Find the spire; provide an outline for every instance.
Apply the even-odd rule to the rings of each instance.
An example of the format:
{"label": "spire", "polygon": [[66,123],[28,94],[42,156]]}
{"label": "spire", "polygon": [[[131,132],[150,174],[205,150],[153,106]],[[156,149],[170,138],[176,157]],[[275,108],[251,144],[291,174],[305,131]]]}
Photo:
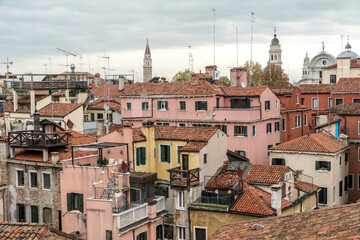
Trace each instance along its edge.
{"label": "spire", "polygon": [[274,27],[274,37],[275,39],[277,35],[276,34],[276,27]]}
{"label": "spire", "polygon": [[149,44],[148,39],[146,39],[147,41],[147,43],[145,51],[145,55],[151,55]]}
{"label": "spire", "polygon": [[346,52],[347,51],[351,51],[351,45],[349,43],[349,35],[347,35],[347,45],[345,47]]}
{"label": "spire", "polygon": [[324,41],[320,42],[322,43],[322,50],[323,52],[325,48]]}

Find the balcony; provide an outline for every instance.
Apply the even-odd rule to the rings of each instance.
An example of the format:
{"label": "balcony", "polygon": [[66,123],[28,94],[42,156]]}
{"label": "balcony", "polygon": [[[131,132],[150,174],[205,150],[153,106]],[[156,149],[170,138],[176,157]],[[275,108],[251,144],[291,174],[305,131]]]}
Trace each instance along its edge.
{"label": "balcony", "polygon": [[8,136],[9,138],[9,143],[10,147],[29,148],[47,148],[54,147],[67,146],[69,141],[69,132],[62,132],[44,133],[40,131],[36,131],[30,130],[32,131],[23,131],[9,132]]}
{"label": "balcony", "polygon": [[148,217],[148,203],[143,203],[145,204],[135,205],[134,207],[124,211],[117,213],[113,214],[113,216],[117,217],[117,225],[118,229],[120,229],[138,221],[145,219]]}
{"label": "balcony", "polygon": [[158,213],[165,210],[165,197],[163,196],[156,196],[155,200],[157,201],[156,206],[156,212]]}
{"label": "balcony", "polygon": [[52,81],[42,81],[34,82],[36,81],[30,82],[14,82],[13,88],[16,90],[24,90],[28,89],[39,90],[49,90],[78,89],[86,89],[88,88],[87,81],[76,81],[68,80],[70,81],[60,80],[56,80]]}
{"label": "balcony", "polygon": [[180,167],[176,167],[178,168],[169,169],[170,175],[170,185],[173,187],[186,187],[195,186],[199,184],[199,168],[197,168],[189,170],[181,170]]}

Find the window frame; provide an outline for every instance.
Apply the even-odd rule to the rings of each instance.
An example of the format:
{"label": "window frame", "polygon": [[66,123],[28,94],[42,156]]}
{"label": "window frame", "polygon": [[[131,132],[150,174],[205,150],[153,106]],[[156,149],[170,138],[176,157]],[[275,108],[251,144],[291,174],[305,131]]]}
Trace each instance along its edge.
{"label": "window frame", "polygon": [[[38,175],[36,170],[30,170],[28,171],[29,183],[29,189],[37,189],[38,187]],[[35,183],[36,181],[36,186],[32,186],[32,178],[33,180],[32,174],[36,174]]]}
{"label": "window frame", "polygon": [[143,101],[142,104],[142,110],[145,111],[149,110],[149,102],[147,101]]}
{"label": "window frame", "polygon": [[[171,164],[172,163],[171,158],[172,158],[171,154],[172,156],[171,145],[169,144],[159,144],[159,163],[167,164]],[[161,148],[163,146],[169,147],[169,153],[170,151],[169,157],[170,155],[169,161],[162,161]]]}
{"label": "window frame", "polygon": [[[17,222],[22,222],[26,222],[26,207],[24,203],[18,203],[16,204],[17,218]],[[23,219],[20,219],[20,205],[23,209],[23,214],[24,216],[23,221],[20,221]]]}
{"label": "window frame", "polygon": [[339,183],[339,197],[340,199],[343,195],[343,180],[340,180]]}
{"label": "window frame", "polygon": [[265,111],[270,111],[271,109],[270,100],[266,100],[264,104],[265,106]]}
{"label": "window frame", "polygon": [[[30,209],[30,223],[39,223],[39,207],[34,205],[31,205],[29,211]],[[35,210],[36,208],[37,214],[36,212],[37,218],[37,220],[33,219],[33,209]]]}
{"label": "window frame", "polygon": [[286,130],[286,118],[282,118],[282,131],[285,132]]}
{"label": "window frame", "polygon": [[300,95],[296,94],[296,105],[300,104],[299,103],[299,96]]}
{"label": "window frame", "polygon": [[268,145],[267,146],[267,155],[269,158],[270,154],[270,150],[269,152],[270,148],[274,147],[272,146],[274,145],[270,144]]}
{"label": "window frame", "polygon": [[[67,195],[67,211],[70,212],[84,212],[84,196],[82,193],[74,192],[68,192]],[[70,201],[70,205],[69,207],[69,203]],[[78,207],[75,206],[78,205]]]}
{"label": "window frame", "polygon": [[236,149],[234,152],[239,155],[242,156],[246,157],[246,152],[247,151],[243,150]]}
{"label": "window frame", "polygon": [[131,102],[127,102],[126,105],[126,110],[131,110],[132,109],[132,105]]}
{"label": "window frame", "polygon": [[[185,240],[186,238],[186,228],[182,226],[177,226],[177,239],[180,240]],[[182,237],[179,235],[183,235]]]}
{"label": "window frame", "polygon": [[[16,187],[24,187],[25,185],[25,176],[24,169],[15,169],[16,173]],[[23,183],[21,184],[19,184],[19,177],[18,172],[22,172],[22,177]]]}
{"label": "window frame", "polygon": [[186,209],[185,208],[185,192],[183,191],[177,191],[176,204],[176,208],[182,210]]}
{"label": "window frame", "polygon": [[[102,113],[97,113],[96,118],[97,116],[97,120],[104,120],[104,114]],[[100,114],[102,116],[103,117],[99,118]]]}
{"label": "window frame", "polygon": [[[353,190],[354,188],[354,174],[349,174],[348,175],[348,190]],[[352,181],[350,181],[350,177],[349,176],[351,175],[351,179]],[[349,183],[351,182],[351,187],[349,186],[350,184]]]}
{"label": "window frame", "polygon": [[195,111],[207,111],[208,107],[207,106],[207,101],[195,101]]}
{"label": "window frame", "polygon": [[[319,98],[317,97],[312,97],[312,100],[311,105],[313,109],[319,109]],[[317,105],[315,108],[314,104],[315,106],[314,102],[315,98],[317,101]]]}
{"label": "window frame", "polygon": [[329,83],[332,84],[336,84],[337,78],[336,80],[336,75],[334,74],[330,74],[330,76]]}
{"label": "window frame", "polygon": [[267,123],[266,126],[266,134],[271,134],[272,132],[272,123]]}
{"label": "window frame", "polygon": [[[344,100],[343,98],[336,98],[335,101],[335,106],[342,104],[343,104]],[[341,103],[337,103],[339,99],[340,101],[341,99]]]}
{"label": "window frame", "polygon": [[207,153],[204,153],[203,156],[203,164],[207,164],[208,162]]}
{"label": "window frame", "polygon": [[[137,146],[135,149],[135,155],[136,153],[135,161],[136,167],[141,167],[146,165],[146,147],[142,146]],[[143,162],[142,160],[142,156],[143,158],[142,153],[143,155],[142,151],[141,153],[142,149],[144,149],[144,157]],[[140,151],[140,154],[139,153]]]}
{"label": "window frame", "polygon": [[[51,189],[51,176],[50,172],[42,172],[42,188],[43,190],[47,190],[50,191]],[[45,180],[44,175],[49,175],[49,188],[45,188]]]}
{"label": "window frame", "polygon": [[353,98],[352,101],[352,103],[359,103],[360,102],[360,98]]}
{"label": "window frame", "polygon": [[[315,171],[326,172],[331,172],[331,161],[315,161]],[[326,165],[326,170],[324,166],[321,165],[325,163],[326,163],[327,167]]]}
{"label": "window frame", "polygon": [[[178,110],[181,111],[186,111],[186,101],[184,100],[179,100],[178,103]],[[181,109],[181,103],[184,103],[184,109]]]}
{"label": "window frame", "polygon": [[168,111],[168,101],[164,100],[159,100],[158,102],[157,100],[158,110],[159,111]]}
{"label": "window frame", "polygon": [[328,97],[328,107],[329,109],[333,107],[333,98],[332,97]]}
{"label": "window frame", "polygon": [[[327,193],[328,195],[327,190],[329,188],[325,187],[320,187],[320,189],[318,195],[319,195],[318,200],[319,205],[323,205],[323,206],[328,204],[328,198]],[[325,193],[323,193],[323,198],[324,202],[320,202],[320,192],[325,190]]]}
{"label": "window frame", "polygon": [[252,136],[255,137],[256,137],[256,125],[252,125]]}
{"label": "window frame", "polygon": [[[241,137],[246,137],[248,136],[247,131],[247,126],[245,125],[235,125],[234,128],[234,136]],[[237,132],[236,130],[237,128]]]}
{"label": "window frame", "polygon": [[300,128],[301,126],[301,115],[296,115],[295,118],[295,128]]}
{"label": "window frame", "polygon": [[278,121],[277,120],[274,124],[274,132],[279,132],[280,130],[280,122]]}
{"label": "window frame", "polygon": [[309,115],[305,114],[304,119],[304,126],[307,126],[308,124],[308,116]]}
{"label": "window frame", "polygon": [[275,100],[275,109],[278,110],[278,100]]}
{"label": "window frame", "polygon": [[193,226],[193,236],[194,238],[192,239],[197,240],[199,239],[196,239],[196,229],[204,229],[205,231],[205,239],[209,239],[207,238],[208,234],[208,229],[207,227],[199,226]]}

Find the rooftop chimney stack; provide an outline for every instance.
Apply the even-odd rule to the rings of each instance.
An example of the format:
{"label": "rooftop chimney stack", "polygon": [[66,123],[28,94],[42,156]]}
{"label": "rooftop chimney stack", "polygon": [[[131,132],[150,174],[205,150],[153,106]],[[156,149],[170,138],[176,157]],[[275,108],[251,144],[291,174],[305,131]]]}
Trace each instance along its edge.
{"label": "rooftop chimney stack", "polygon": [[95,75],[95,86],[99,86],[100,84],[100,75],[101,74],[97,73]]}
{"label": "rooftop chimney stack", "polygon": [[97,134],[98,136],[106,134],[105,133],[104,124],[104,120],[98,120],[97,123]]}
{"label": "rooftop chimney stack", "polygon": [[271,188],[271,208],[275,209],[277,213],[277,216],[280,216],[281,214],[281,203],[282,197],[281,186],[279,185],[272,185]]}
{"label": "rooftop chimney stack", "polygon": [[122,75],[120,75],[119,78],[119,91],[122,91],[124,89],[124,85],[125,77]]}
{"label": "rooftop chimney stack", "polygon": [[34,122],[34,130],[36,131],[40,131],[40,115],[39,113],[35,113],[33,114]]}

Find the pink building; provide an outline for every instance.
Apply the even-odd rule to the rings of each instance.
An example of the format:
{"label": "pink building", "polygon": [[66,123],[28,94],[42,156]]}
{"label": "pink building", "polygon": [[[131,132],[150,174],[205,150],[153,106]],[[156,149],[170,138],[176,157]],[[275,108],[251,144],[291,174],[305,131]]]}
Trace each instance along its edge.
{"label": "pink building", "polygon": [[[207,80],[193,80],[188,82],[154,83],[138,83],[121,87],[124,85],[110,85],[110,89],[106,91],[109,96],[121,98],[121,114],[123,120],[131,121],[135,127],[140,127],[143,120],[150,119],[155,120],[157,125],[185,126],[213,126],[218,127],[228,134],[228,147],[229,149],[249,158],[252,163],[263,164],[268,164],[267,149],[280,143],[280,102],[273,92],[267,86],[247,87],[226,87]],[[97,97],[104,96],[104,86],[100,86],[92,89],[93,94]]]}

